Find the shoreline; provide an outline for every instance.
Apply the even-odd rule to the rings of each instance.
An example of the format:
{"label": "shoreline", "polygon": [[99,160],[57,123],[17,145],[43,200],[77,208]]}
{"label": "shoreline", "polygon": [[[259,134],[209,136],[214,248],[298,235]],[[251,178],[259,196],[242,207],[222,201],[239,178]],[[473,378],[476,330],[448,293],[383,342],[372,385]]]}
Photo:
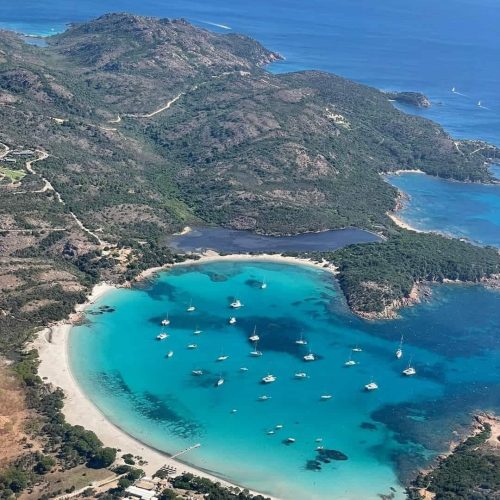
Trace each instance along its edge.
{"label": "shoreline", "polygon": [[[216,472],[211,472],[172,458],[167,454],[140,441],[109,420],[85,393],[72,374],[69,357],[69,336],[72,327],[83,318],[86,309],[109,292],[123,287],[102,281],[94,286],[85,303],[77,305],[68,318],[51,325],[38,332],[37,337],[30,346],[38,351],[40,363],[38,369],[38,374],[44,381],[62,389],[65,395],[63,413],[67,422],[73,425],[83,425],[86,429],[94,432],[104,445],[122,450],[118,454],[131,453],[135,456],[141,456],[147,463],[140,467],[150,476],[162,467],[170,465],[176,469],[178,475],[186,472],[218,482],[224,487],[246,489],[245,487],[218,476]],[[335,274],[337,270],[334,266],[326,262],[316,262],[312,260],[274,254],[264,254],[258,255],[242,254],[220,255],[212,250],[201,255],[199,259],[190,259],[182,262],[149,269],[141,273],[134,281],[137,282],[154,277],[159,272],[168,270],[174,266],[183,266],[218,261],[249,261],[286,263],[292,265],[304,265]],[[249,490],[252,495],[262,495],[273,500],[279,500],[266,493]]]}
{"label": "shoreline", "polygon": [[331,263],[326,261],[318,262],[312,259],[288,256],[281,254],[270,254],[262,253],[256,254],[242,253],[222,255],[213,250],[208,250],[203,253],[190,253],[185,261],[154,267],[141,272],[130,284],[136,283],[151,279],[157,274],[177,266],[181,266],[192,265],[217,261],[255,261],[266,262],[285,263],[293,265],[303,265],[329,272],[334,275],[338,274],[337,267]]}

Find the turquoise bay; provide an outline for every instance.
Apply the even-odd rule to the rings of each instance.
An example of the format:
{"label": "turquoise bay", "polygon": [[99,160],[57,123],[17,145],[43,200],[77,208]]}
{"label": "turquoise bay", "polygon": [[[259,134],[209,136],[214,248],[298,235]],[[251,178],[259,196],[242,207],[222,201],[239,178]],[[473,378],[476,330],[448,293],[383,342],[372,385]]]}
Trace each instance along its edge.
{"label": "turquoise bay", "polygon": [[[405,311],[400,321],[368,323],[350,314],[331,274],[320,269],[272,262],[223,261],[175,267],[141,290],[122,289],[109,293],[89,309],[89,323],[73,328],[70,337],[70,358],[73,371],[81,387],[110,420],[138,439],[170,454],[199,442],[201,447],[184,456],[185,460],[243,485],[285,498],[376,498],[381,493],[404,497],[400,479],[444,449],[454,430],[463,430],[468,423],[470,412],[477,408],[500,409],[498,338],[494,335],[500,324],[497,292],[477,287],[455,286],[435,287],[433,301]],[[317,458],[318,437],[326,449],[339,451],[349,458],[321,464],[321,471],[309,470]],[[256,325],[263,357],[249,357],[252,346],[248,339]],[[237,325],[228,325],[229,304],[236,295],[245,305],[235,313]],[[302,332],[318,361],[306,363],[302,358],[309,350],[294,343]],[[154,339],[161,330],[160,322],[168,312],[171,323],[167,328],[170,337],[162,342]],[[350,368],[343,366],[355,344],[364,349],[353,356],[360,364]],[[418,374],[411,379],[400,375],[411,356]],[[394,353],[402,333],[405,337],[403,360],[396,360]],[[259,381],[270,372],[278,381],[264,387]],[[381,388],[368,394],[362,388],[373,379]],[[293,373],[306,371],[310,378],[297,381]],[[185,312],[191,300],[196,307],[194,314]],[[297,441],[287,447],[282,441],[293,436]],[[226,382],[218,388],[213,386],[221,375]],[[320,401],[321,394],[333,394],[332,400]],[[101,312],[103,304],[114,308],[114,312]],[[269,286],[264,290],[257,286],[264,278]],[[230,357],[224,362],[215,361],[222,353]],[[192,376],[192,370],[204,370],[203,376]],[[257,401],[259,395],[272,396],[268,401]],[[448,404],[459,397],[461,405]],[[171,350],[175,354],[167,360],[166,353]],[[186,348],[196,342],[198,349]]]}

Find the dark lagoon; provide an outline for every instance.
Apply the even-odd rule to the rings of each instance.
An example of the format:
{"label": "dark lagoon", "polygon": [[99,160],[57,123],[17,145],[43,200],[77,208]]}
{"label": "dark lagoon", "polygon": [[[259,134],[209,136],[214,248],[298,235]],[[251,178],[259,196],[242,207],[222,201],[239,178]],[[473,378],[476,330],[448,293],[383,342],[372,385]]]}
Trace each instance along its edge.
{"label": "dark lagoon", "polygon": [[348,228],[317,233],[309,233],[291,236],[269,236],[259,235],[249,231],[220,228],[196,227],[185,235],[173,236],[170,241],[171,246],[178,250],[188,252],[193,251],[214,250],[218,252],[233,253],[266,252],[330,251],[356,243],[383,242],[381,237],[373,233],[355,228]]}

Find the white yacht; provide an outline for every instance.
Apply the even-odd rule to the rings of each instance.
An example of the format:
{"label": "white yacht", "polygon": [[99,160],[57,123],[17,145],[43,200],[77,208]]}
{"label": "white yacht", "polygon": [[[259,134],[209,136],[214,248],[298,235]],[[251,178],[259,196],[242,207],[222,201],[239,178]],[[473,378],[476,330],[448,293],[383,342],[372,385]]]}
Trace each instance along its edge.
{"label": "white yacht", "polygon": [[215,387],[218,387],[224,384],[224,378],[220,377],[217,381],[215,385],[217,386]]}
{"label": "white yacht", "polygon": [[155,339],[159,340],[163,340],[167,338],[168,338],[168,334],[164,333],[161,333],[155,337],[157,338]]}
{"label": "white yacht", "polygon": [[308,361],[308,362],[316,360],[315,355],[310,351],[308,354],[303,357],[304,361]]}
{"label": "white yacht", "polygon": [[317,451],[319,451],[324,450],[324,446],[320,446],[322,445],[318,446],[314,449]]}
{"label": "white yacht", "polygon": [[283,428],[283,425],[281,424],[277,424],[275,427],[275,429],[279,429],[278,430]]}
{"label": "white yacht", "polygon": [[241,366],[240,371],[245,372],[249,371],[248,370],[248,368],[246,367],[242,367]]}
{"label": "white yacht", "polygon": [[268,375],[264,377],[261,379],[262,383],[267,384],[275,382],[277,379],[277,377],[271,374],[268,374]]}
{"label": "white yacht", "polygon": [[171,358],[174,354],[174,353],[173,351],[169,351],[166,356],[167,358]]}
{"label": "white yacht", "polygon": [[197,349],[198,347],[198,345],[196,344],[190,344],[186,347],[189,349]]}
{"label": "white yacht", "polygon": [[194,312],[196,308],[195,307],[192,303],[192,299],[190,302],[190,304],[187,309],[187,312]]}
{"label": "white yacht", "polygon": [[300,345],[307,345],[307,341],[303,339],[303,336],[301,332],[300,339],[296,340],[295,343],[295,344]]}
{"label": "white yacht", "polygon": [[203,375],[203,371],[201,370],[193,370],[192,373],[194,375],[199,376]]}
{"label": "white yacht", "polygon": [[230,317],[229,320],[229,324],[232,325],[236,323],[237,321],[236,317]]}
{"label": "white yacht", "polygon": [[395,353],[396,358],[399,359],[403,356],[403,351],[402,347],[403,343],[403,336],[401,336],[401,339],[398,347]]}
{"label": "white yacht", "polygon": [[218,362],[221,362],[226,360],[230,357],[227,355],[220,355],[217,359]]}
{"label": "white yacht", "polygon": [[256,327],[255,325],[253,333],[249,338],[250,341],[254,342],[258,342],[260,339],[259,335],[257,335],[256,331]]}
{"label": "white yacht", "polygon": [[263,353],[257,349],[257,347],[258,343],[256,341],[254,344],[254,349],[250,352],[250,356],[257,357],[263,356],[262,355]]}
{"label": "white yacht", "polygon": [[237,413],[238,410],[236,409],[232,409],[231,412],[232,414]]}
{"label": "white yacht", "polygon": [[295,374],[295,378],[299,379],[303,379],[307,378],[307,374],[304,372],[296,372]]}
{"label": "white yacht", "polygon": [[370,383],[365,385],[365,390],[369,391],[373,391],[378,389],[378,385],[374,382],[370,382]]}
{"label": "white yacht", "polygon": [[233,302],[230,305],[231,308],[236,309],[241,308],[243,305],[239,299],[235,298]]}
{"label": "white yacht", "polygon": [[267,435],[274,435],[275,433],[275,431],[273,430],[269,430],[268,432],[267,430]]}
{"label": "white yacht", "polygon": [[343,364],[347,367],[354,366],[358,363],[356,361],[352,360],[352,352],[349,356],[349,359]]}
{"label": "white yacht", "polygon": [[258,399],[260,401],[266,401],[271,399],[271,396],[265,395],[261,395],[263,396],[259,396]]}
{"label": "white yacht", "polygon": [[320,399],[324,401],[327,400],[331,399],[332,397],[332,395],[330,394],[324,394],[320,396]]}
{"label": "white yacht", "polygon": [[411,359],[410,361],[407,368],[401,372],[407,376],[412,376],[416,374],[416,370],[411,366]]}
{"label": "white yacht", "polygon": [[286,442],[292,444],[290,443],[295,443],[296,441],[296,439],[291,437],[288,437],[286,440]]}

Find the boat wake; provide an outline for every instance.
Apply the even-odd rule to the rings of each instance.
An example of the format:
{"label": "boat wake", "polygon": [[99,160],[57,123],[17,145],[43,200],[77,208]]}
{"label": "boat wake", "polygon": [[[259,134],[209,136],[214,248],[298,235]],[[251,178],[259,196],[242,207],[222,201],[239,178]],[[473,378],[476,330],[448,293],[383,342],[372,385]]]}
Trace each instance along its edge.
{"label": "boat wake", "polygon": [[212,22],[208,21],[200,20],[198,22],[208,25],[217,27],[223,29],[227,30],[231,30],[233,29],[229,26],[222,24]]}

